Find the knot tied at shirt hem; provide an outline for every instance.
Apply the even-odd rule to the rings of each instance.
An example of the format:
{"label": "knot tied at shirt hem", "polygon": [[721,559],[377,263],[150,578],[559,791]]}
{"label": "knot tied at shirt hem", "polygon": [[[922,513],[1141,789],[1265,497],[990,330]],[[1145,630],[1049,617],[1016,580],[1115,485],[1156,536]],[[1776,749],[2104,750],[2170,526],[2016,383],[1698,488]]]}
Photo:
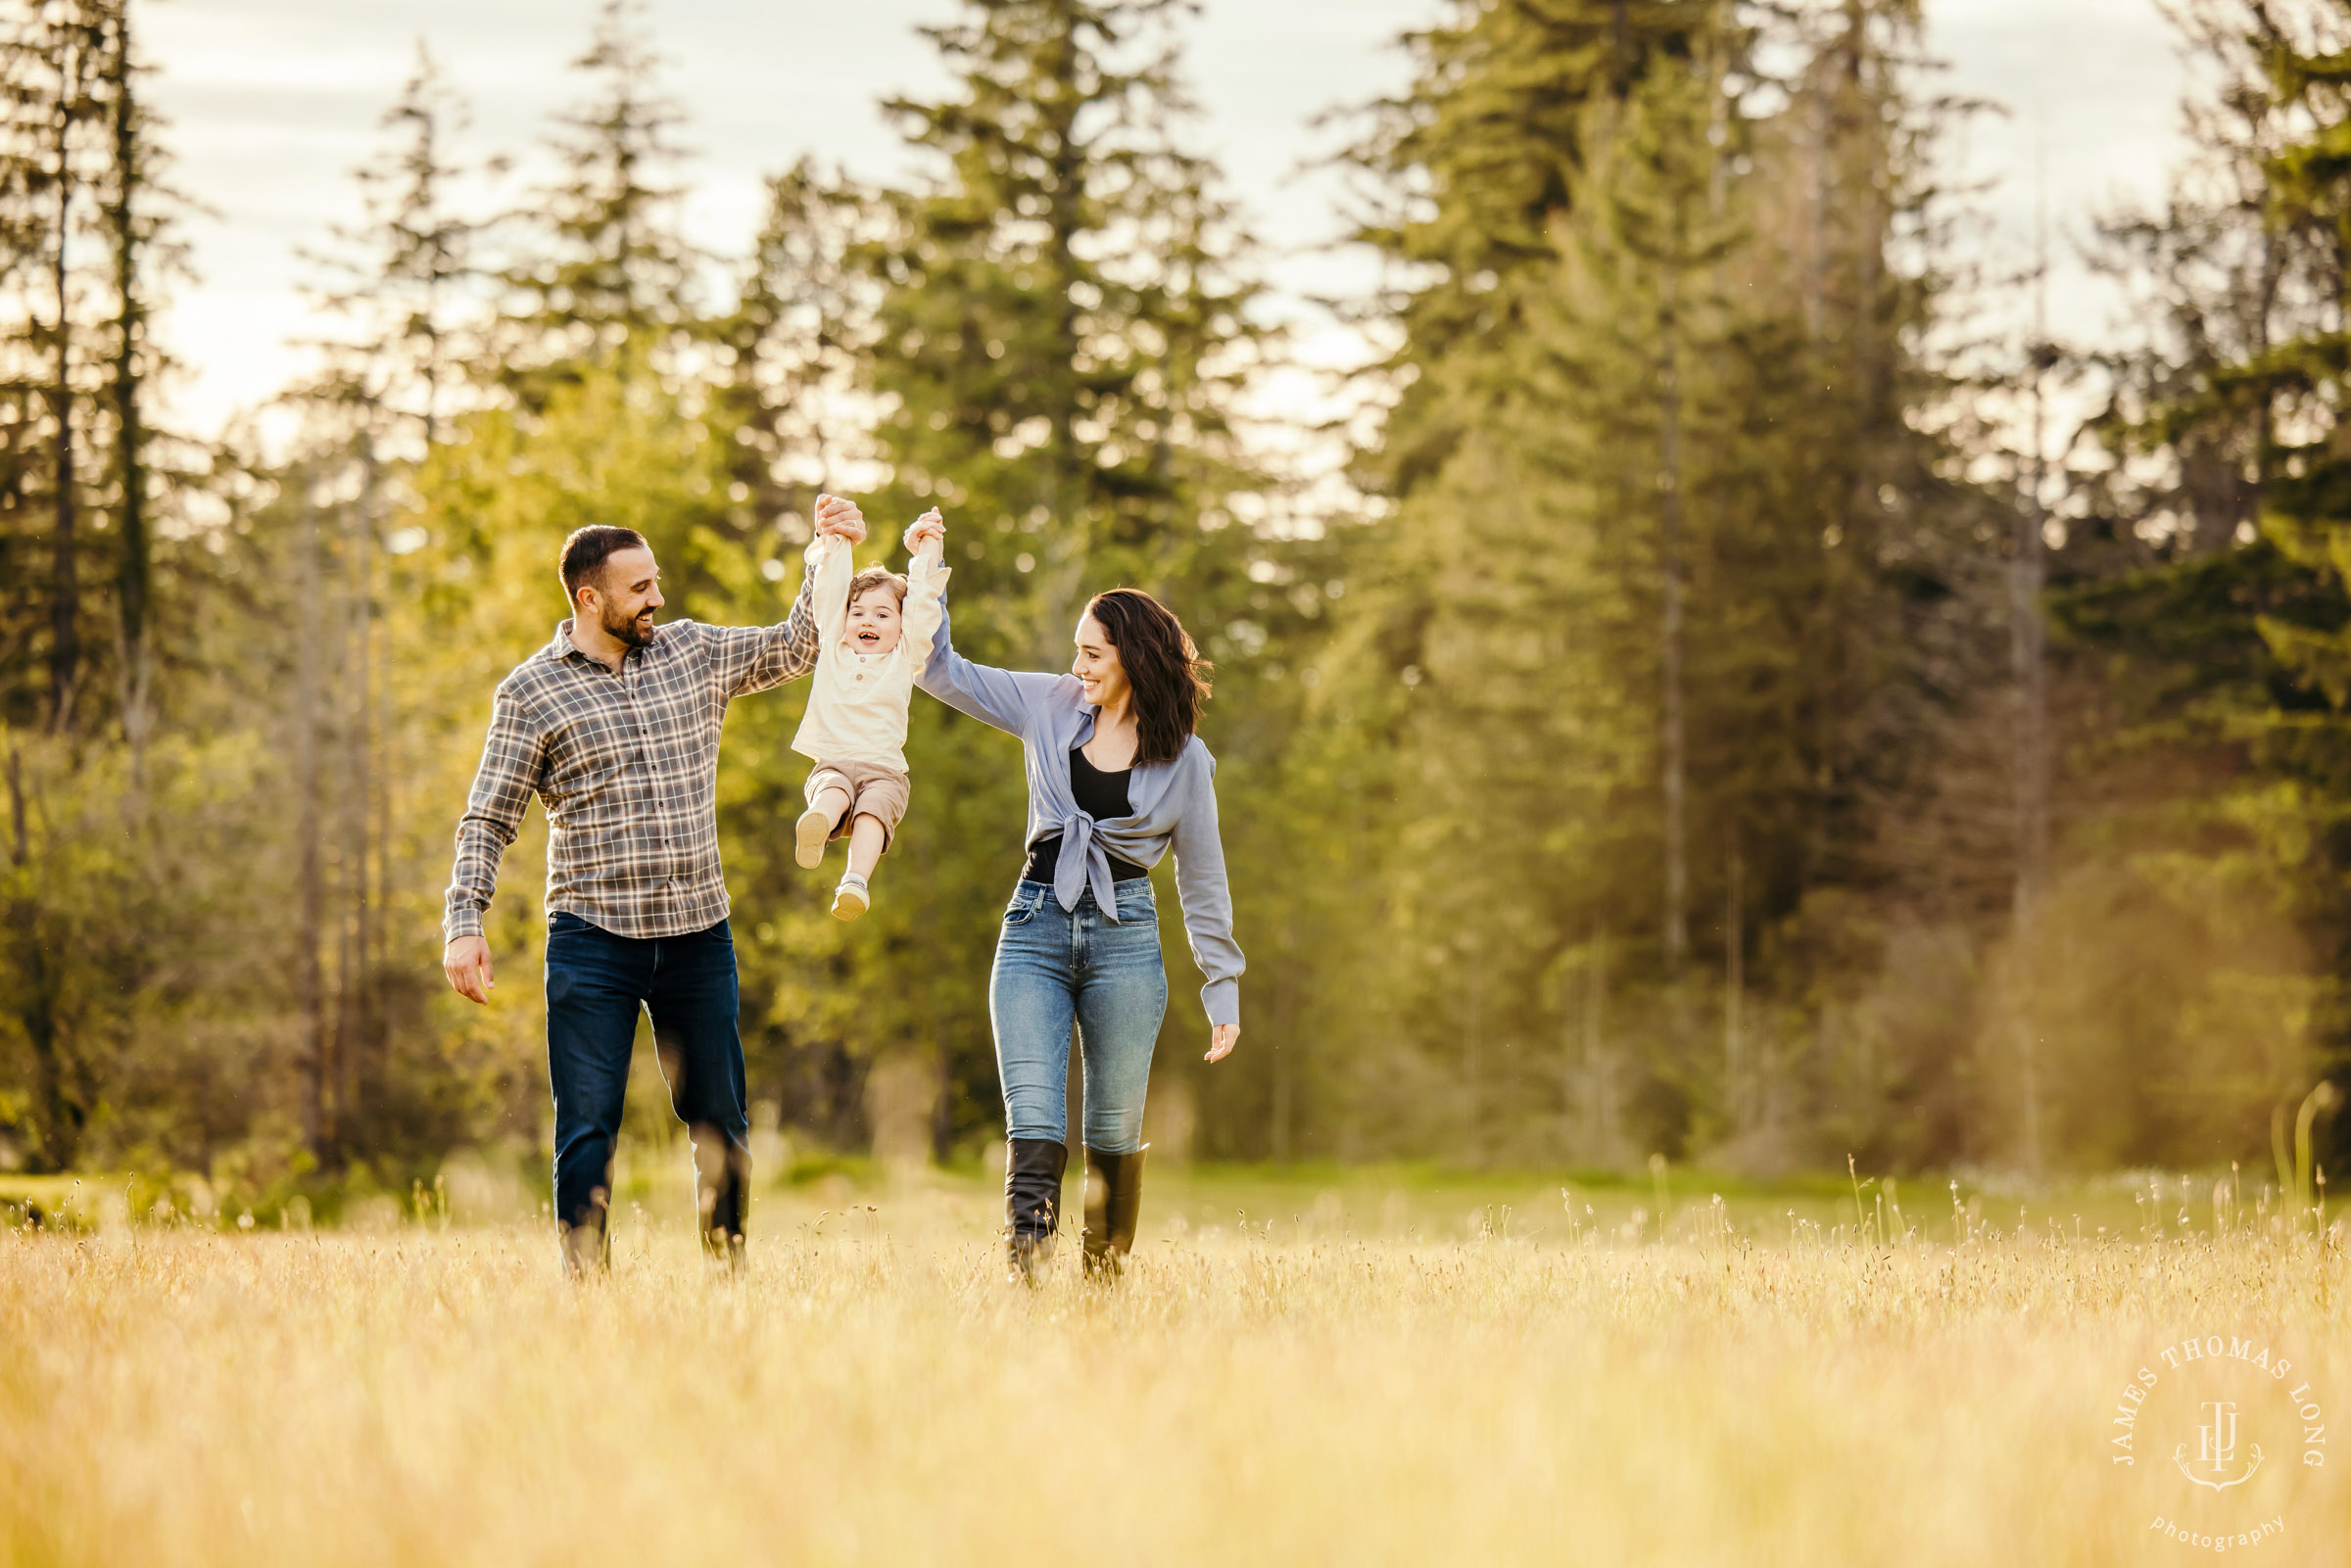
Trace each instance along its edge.
{"label": "knot tied at shirt hem", "polygon": [[1101,911],[1116,924],[1120,921],[1118,902],[1108,852],[1096,835],[1096,821],[1082,810],[1071,813],[1063,822],[1054,880],[1055,898],[1065,911],[1074,912],[1089,884]]}

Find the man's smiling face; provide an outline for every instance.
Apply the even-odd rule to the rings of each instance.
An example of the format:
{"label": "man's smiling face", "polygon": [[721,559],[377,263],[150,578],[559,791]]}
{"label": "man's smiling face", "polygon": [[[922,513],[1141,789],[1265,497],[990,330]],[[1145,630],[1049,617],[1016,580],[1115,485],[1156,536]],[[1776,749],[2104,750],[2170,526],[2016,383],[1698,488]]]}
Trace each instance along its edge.
{"label": "man's smiling face", "polygon": [[666,603],[658,588],[658,570],[651,550],[645,548],[628,548],[614,551],[605,562],[594,597],[595,612],[603,632],[626,645],[642,647],[650,643],[654,628],[653,613]]}
{"label": "man's smiling face", "polygon": [[846,618],[845,641],[851,649],[861,654],[874,655],[889,653],[897,645],[902,628],[901,608],[895,590],[887,583],[870,587],[852,600]]}

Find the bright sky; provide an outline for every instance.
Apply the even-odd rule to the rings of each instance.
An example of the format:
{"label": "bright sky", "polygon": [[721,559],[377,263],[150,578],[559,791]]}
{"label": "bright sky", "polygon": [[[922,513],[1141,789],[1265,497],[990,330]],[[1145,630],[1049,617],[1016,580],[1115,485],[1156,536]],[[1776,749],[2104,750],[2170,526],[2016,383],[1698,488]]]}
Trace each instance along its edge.
{"label": "bright sky", "polygon": [[[296,0],[174,0],[143,9],[146,52],[160,70],[151,88],[178,156],[177,184],[213,212],[189,230],[199,281],[180,286],[162,331],[190,373],[171,393],[171,417],[202,435],[283,387],[306,363],[297,340],[319,331],[300,288],[312,274],[296,253],[325,244],[328,224],[358,216],[350,171],[382,145],[377,121],[411,70],[418,38],[426,40],[474,112],[459,155],[532,154],[549,121],[578,91],[565,67],[582,49],[596,11],[594,0],[409,0],[396,7]],[[2118,309],[2070,258],[2067,239],[2119,198],[2153,198],[2177,153],[2182,68],[2152,0],[1928,0],[1931,49],[1949,63],[1948,91],[2006,105],[2008,116],[1982,120],[1967,139],[1966,172],[1997,180],[1977,244],[2019,256],[2030,250],[2037,150],[2044,146],[2060,273],[2052,290],[2052,325],[2081,341],[2104,335]],[[952,0],[653,0],[650,13],[695,150],[689,237],[717,253],[740,253],[759,217],[759,178],[808,152],[875,178],[903,172],[908,162],[878,105],[890,94],[931,95],[944,84],[935,51],[912,28],[955,14]],[[1297,171],[1341,139],[1315,117],[1402,87],[1407,64],[1392,39],[1435,14],[1435,0],[1209,0],[1189,29],[1186,71],[1204,112],[1195,142],[1220,158],[1231,190],[1273,254],[1272,279],[1293,300],[1365,277],[1360,265],[1316,250],[1342,227],[1339,180]],[[1345,342],[1328,332],[1311,349],[1340,358]]]}

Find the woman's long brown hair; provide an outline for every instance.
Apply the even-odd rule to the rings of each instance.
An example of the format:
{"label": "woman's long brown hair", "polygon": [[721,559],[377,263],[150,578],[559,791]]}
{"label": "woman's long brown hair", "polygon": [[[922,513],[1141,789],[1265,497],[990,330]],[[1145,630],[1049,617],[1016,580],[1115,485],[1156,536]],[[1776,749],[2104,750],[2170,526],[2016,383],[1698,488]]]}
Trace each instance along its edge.
{"label": "woman's long brown hair", "polygon": [[1148,594],[1135,589],[1115,589],[1094,596],[1086,610],[1116,648],[1130,688],[1138,735],[1137,765],[1173,762],[1179,755],[1195,730],[1200,705],[1211,696],[1209,677],[1214,667],[1200,657],[1196,646],[1173,612]]}

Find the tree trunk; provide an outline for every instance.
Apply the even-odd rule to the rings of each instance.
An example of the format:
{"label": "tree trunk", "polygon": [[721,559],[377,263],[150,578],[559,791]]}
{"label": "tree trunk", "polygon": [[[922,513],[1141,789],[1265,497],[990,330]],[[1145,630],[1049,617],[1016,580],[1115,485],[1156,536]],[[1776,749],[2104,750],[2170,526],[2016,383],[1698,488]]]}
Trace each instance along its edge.
{"label": "tree trunk", "polygon": [[59,1010],[59,975],[42,942],[38,901],[30,892],[28,825],[20,752],[12,744],[7,769],[11,815],[11,860],[19,876],[19,889],[8,908],[8,935],[13,944],[23,991],[16,1015],[33,1062],[33,1119],[38,1143],[36,1168],[53,1174],[72,1167],[88,1113],[87,1096],[74,1092],[82,1086],[68,1058]]}
{"label": "tree trunk", "polygon": [[360,435],[361,493],[349,511],[350,662],[345,679],[355,694],[343,734],[340,810],[343,842],[339,856],[349,900],[347,914],[336,923],[342,938],[336,1017],[336,1102],[339,1130],[344,1139],[353,1135],[363,1076],[377,1034],[373,1003],[374,900],[372,811],[373,634],[371,593],[373,519],[378,473],[370,436]]}
{"label": "tree trunk", "polygon": [[1583,1157],[1592,1163],[1607,1163],[1615,1159],[1617,1135],[1611,1066],[1603,1044],[1607,988],[1607,940],[1606,931],[1596,929],[1583,996],[1582,1046],[1586,1141]]}
{"label": "tree trunk", "polygon": [[320,583],[318,522],[310,491],[314,478],[305,469],[296,476],[305,493],[300,501],[302,537],[300,582],[304,653],[296,659],[296,743],[301,927],[298,934],[297,984],[305,1030],[305,1137],[312,1156],[323,1167],[331,1154],[330,1033],[320,951],[326,913],[321,837],[318,672],[316,659],[307,652],[317,647],[320,631],[317,607]]}
{"label": "tree trunk", "polygon": [[1671,262],[1662,279],[1659,365],[1659,437],[1660,711],[1660,762],[1664,847],[1663,940],[1667,973],[1677,980],[1688,951],[1686,834],[1686,753],[1684,700],[1684,514],[1678,336]]}
{"label": "tree trunk", "polygon": [[148,704],[150,678],[147,627],[152,578],[151,544],[145,501],[144,429],[140,404],[143,377],[141,357],[148,314],[140,292],[137,198],[142,188],[140,129],[133,88],[132,48],[128,8],[125,4],[113,17],[114,45],[107,58],[114,142],[115,187],[107,218],[115,249],[115,274],[119,305],[114,391],[118,427],[118,464],[120,487],[120,557],[117,587],[121,637],[121,727],[131,753],[134,784],[142,776],[149,722]]}
{"label": "tree trunk", "polygon": [[[387,683],[375,681],[375,670],[391,668],[378,645],[389,625],[374,617],[374,579],[382,501],[382,471],[371,439],[364,454],[366,469],[359,521],[359,558],[355,573],[360,586],[361,697],[358,705],[360,731],[357,794],[360,826],[360,923],[362,1080],[380,1080],[386,1037],[382,983],[390,846],[385,815],[378,805],[385,793],[381,710]],[[364,1095],[364,1082],[354,1091]]]}
{"label": "tree trunk", "polygon": [[[1080,592],[1084,584],[1093,542],[1083,500],[1089,488],[1078,449],[1077,409],[1072,402],[1052,410],[1053,459],[1039,468],[1049,475],[1044,502],[1049,511],[1048,533],[1039,540],[1041,591],[1038,596],[1036,658],[1047,669],[1066,659]],[[1086,231],[1085,148],[1074,135],[1084,95],[1065,79],[1048,105],[1053,115],[1054,174],[1046,269],[1057,282],[1053,307],[1057,356],[1074,357],[1079,346],[1079,308],[1069,292],[1078,264],[1076,240]],[[1075,50],[1075,38],[1067,39],[1058,62],[1066,69]]]}
{"label": "tree trunk", "polygon": [[1464,1017],[1463,1090],[1467,1138],[1473,1148],[1482,1146],[1484,1130],[1482,1112],[1484,1098],[1483,1024],[1483,944],[1473,931],[1465,944],[1464,976]]}
{"label": "tree trunk", "polygon": [[1725,1104],[1727,1124],[1736,1132],[1751,1119],[1744,1039],[1744,953],[1743,897],[1744,865],[1735,834],[1729,852],[1727,873],[1724,1039]]}
{"label": "tree trunk", "polygon": [[1804,124],[1806,193],[1801,205],[1803,232],[1800,277],[1801,312],[1807,343],[1819,344],[1826,330],[1826,213],[1830,198],[1829,155],[1831,111],[1827,92],[1815,70]]}
{"label": "tree trunk", "polygon": [[79,674],[77,553],[77,486],[72,367],[72,328],[70,303],[70,246],[75,191],[72,134],[81,95],[82,57],[78,40],[69,35],[62,43],[59,64],[60,88],[55,122],[56,232],[50,261],[56,315],[54,379],[48,390],[56,429],[50,656],[51,730],[62,733],[71,725]]}
{"label": "tree trunk", "polygon": [[2047,738],[2046,631],[2041,606],[2046,578],[2043,495],[2046,246],[2044,229],[2039,241],[2039,274],[2031,360],[2031,456],[2027,468],[2029,492],[2018,508],[2014,556],[2011,567],[2011,663],[2016,694],[2013,776],[2016,857],[2013,889],[2013,927],[2020,985],[2017,1018],[2017,1042],[2022,1089],[2026,1161],[2037,1171],[2042,1160],[2038,1073],[2038,1035],[2031,1001],[2039,918],[2048,877],[2050,771]]}

